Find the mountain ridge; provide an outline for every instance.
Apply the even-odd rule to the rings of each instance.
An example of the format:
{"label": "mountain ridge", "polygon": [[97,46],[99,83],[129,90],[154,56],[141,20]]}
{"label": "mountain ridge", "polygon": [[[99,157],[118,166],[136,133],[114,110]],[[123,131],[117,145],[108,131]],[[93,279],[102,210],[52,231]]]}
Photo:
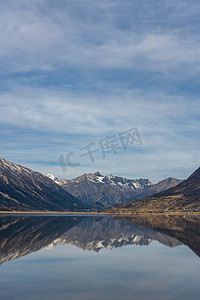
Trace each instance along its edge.
{"label": "mountain ridge", "polygon": [[4,159],[0,157],[0,211],[75,211],[79,211],[88,209],[88,206],[80,201],[70,194],[60,186],[54,182],[50,179],[38,172],[32,170],[28,168],[15,164]]}
{"label": "mountain ridge", "polygon": [[200,168],[199,168],[191,174],[188,178],[177,185],[166,190],[148,197],[146,197],[136,200],[134,200],[124,204],[119,204],[107,211],[112,212],[131,212],[138,211],[145,212],[180,211],[200,211]]}
{"label": "mountain ridge", "polygon": [[76,197],[83,202],[89,205],[93,205],[98,203],[107,207],[113,206],[118,203],[122,203],[127,202],[133,199],[141,198],[167,189],[170,187],[174,186],[181,182],[181,180],[170,177],[159,182],[155,184],[148,179],[128,179],[123,177],[115,176],[111,174],[105,176],[100,174],[98,171],[94,173],[84,174],[70,180],[68,179],[60,179],[51,174],[46,175],[60,185],[70,193]]}

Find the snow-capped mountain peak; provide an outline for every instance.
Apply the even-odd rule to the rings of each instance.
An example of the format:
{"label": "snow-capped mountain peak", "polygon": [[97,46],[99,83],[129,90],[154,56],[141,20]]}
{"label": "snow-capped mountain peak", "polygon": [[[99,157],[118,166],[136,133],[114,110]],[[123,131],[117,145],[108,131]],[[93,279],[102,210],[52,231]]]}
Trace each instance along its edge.
{"label": "snow-capped mountain peak", "polygon": [[106,176],[101,175],[98,171],[97,173],[91,174],[89,174],[88,180],[90,180],[93,182],[105,184],[117,187],[121,190],[142,190],[146,187],[150,185],[152,185],[154,184],[147,179],[129,179],[112,175],[113,174],[110,174]]}
{"label": "snow-capped mountain peak", "polygon": [[63,179],[61,180],[53,175],[49,174],[47,176],[63,187],[67,191],[76,197],[83,202],[92,205],[95,203],[103,204],[106,207],[114,205],[118,203],[125,202],[132,200],[147,194],[153,194],[161,190],[166,189],[179,183],[175,178],[174,181],[165,180],[157,184],[152,183],[149,179],[128,179],[123,177],[115,176],[111,174],[105,176],[98,172],[93,173],[85,174],[71,180],[67,179]]}
{"label": "snow-capped mountain peak", "polygon": [[61,180],[57,177],[52,174],[47,174],[46,177],[50,178],[52,180],[56,183],[59,184]]}

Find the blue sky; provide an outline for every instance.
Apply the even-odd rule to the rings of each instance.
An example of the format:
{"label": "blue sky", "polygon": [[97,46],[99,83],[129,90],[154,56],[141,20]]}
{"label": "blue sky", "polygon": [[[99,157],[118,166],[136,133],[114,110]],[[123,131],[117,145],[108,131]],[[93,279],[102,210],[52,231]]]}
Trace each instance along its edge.
{"label": "blue sky", "polygon": [[[0,64],[0,110],[1,156],[9,160],[26,166],[43,173],[52,173],[62,178],[72,178],[85,173],[99,171],[103,174],[111,174],[135,178],[148,178],[154,182],[170,176],[185,178],[199,166],[200,84],[200,43],[199,22],[200,3],[196,1],[156,1],[134,0],[96,1],[92,0],[72,1],[42,1],[8,0],[0,2]],[[100,140],[127,130],[137,126],[143,142],[142,146],[136,143],[128,147],[126,152],[119,148],[117,155],[109,152],[103,160],[101,153],[95,153],[95,161],[93,165],[87,156],[80,158],[80,149],[92,142],[97,145]],[[65,155],[73,151],[73,162],[81,162],[78,168],[68,168],[64,174],[58,159],[61,154]]]}

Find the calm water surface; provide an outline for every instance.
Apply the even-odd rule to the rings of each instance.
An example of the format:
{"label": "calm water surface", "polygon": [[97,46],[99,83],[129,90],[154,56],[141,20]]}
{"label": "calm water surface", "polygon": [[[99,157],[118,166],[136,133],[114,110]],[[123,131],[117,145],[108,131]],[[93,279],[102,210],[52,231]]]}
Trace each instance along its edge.
{"label": "calm water surface", "polygon": [[0,299],[6,300],[18,299],[23,300],[46,299],[50,300],[77,299],[153,299],[199,299],[200,291],[200,221],[198,217],[192,216],[138,216],[130,218],[86,217],[71,216],[66,217],[48,216],[13,217],[9,216],[0,216]]}

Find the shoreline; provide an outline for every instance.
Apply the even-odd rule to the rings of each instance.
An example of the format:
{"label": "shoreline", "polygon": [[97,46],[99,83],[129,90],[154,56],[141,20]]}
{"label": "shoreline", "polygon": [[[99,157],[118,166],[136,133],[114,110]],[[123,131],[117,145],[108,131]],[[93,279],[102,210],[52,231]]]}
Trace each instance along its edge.
{"label": "shoreline", "polygon": [[186,212],[188,211],[184,211],[164,212],[119,212],[113,213],[115,212],[72,212],[54,211],[0,211],[0,216],[3,215],[57,215],[55,216],[64,215],[69,215],[90,216],[95,215],[93,216],[106,215],[124,216],[143,215],[200,215],[200,212],[192,211]]}

